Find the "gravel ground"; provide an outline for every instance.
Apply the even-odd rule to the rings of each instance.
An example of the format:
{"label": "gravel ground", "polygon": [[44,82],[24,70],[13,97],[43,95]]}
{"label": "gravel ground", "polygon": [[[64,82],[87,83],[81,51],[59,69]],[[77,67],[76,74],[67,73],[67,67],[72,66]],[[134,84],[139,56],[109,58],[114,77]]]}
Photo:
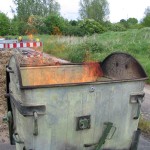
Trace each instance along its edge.
{"label": "gravel ground", "polygon": [[4,51],[0,50],[0,142],[7,143],[8,141],[8,127],[6,123],[2,123],[2,119],[4,115],[5,114],[6,114],[7,107],[6,102],[6,100],[4,96],[6,89],[6,69],[5,69],[8,62],[10,58],[10,57],[13,53],[13,51],[9,49]]}

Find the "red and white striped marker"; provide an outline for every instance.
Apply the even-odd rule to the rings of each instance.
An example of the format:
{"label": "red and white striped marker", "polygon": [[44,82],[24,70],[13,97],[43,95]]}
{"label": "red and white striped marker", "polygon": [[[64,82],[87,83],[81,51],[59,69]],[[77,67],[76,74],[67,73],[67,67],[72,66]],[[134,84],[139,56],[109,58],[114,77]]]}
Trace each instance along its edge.
{"label": "red and white striped marker", "polygon": [[42,47],[43,45],[43,43],[41,42],[22,42],[20,43],[0,43],[0,49],[2,49],[9,48],[7,49],[12,48],[21,48],[34,47]]}

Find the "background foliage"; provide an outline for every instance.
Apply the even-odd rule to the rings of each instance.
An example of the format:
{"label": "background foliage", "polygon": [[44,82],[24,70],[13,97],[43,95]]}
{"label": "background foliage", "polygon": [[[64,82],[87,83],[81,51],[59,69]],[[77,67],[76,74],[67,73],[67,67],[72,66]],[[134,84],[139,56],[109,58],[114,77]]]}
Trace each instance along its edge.
{"label": "background foliage", "polygon": [[102,22],[108,17],[109,13],[109,9],[107,0],[80,0],[80,8],[79,12],[82,19],[93,19],[97,21]]}
{"label": "background foliage", "polygon": [[120,32],[125,31],[129,29],[140,29],[146,27],[150,27],[150,7],[145,8],[145,14],[144,18],[140,22],[135,18],[128,18],[127,20],[123,19],[116,23],[110,23],[107,19],[109,12],[109,6],[107,0],[80,0],[80,9],[79,11],[81,19],[79,20],[68,20],[62,17],[59,12],[60,6],[58,2],[54,0],[17,0],[13,0],[16,5],[16,10],[12,10],[12,12],[16,12],[14,15],[13,19],[8,18],[6,14],[0,12],[0,36],[11,35],[16,35],[41,34],[59,35],[72,36],[80,36],[91,35],[96,33],[101,34],[108,31]]}
{"label": "background foliage", "polygon": [[10,21],[8,17],[3,13],[0,13],[0,36],[8,35],[9,33],[10,25]]}

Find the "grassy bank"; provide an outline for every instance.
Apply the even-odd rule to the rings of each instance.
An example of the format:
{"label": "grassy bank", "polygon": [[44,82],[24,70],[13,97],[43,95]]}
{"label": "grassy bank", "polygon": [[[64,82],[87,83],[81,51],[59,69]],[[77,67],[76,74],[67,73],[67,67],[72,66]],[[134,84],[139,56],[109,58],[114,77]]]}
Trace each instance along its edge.
{"label": "grassy bank", "polygon": [[[130,30],[123,32],[108,32],[101,34],[91,36],[87,37],[70,37],[42,35],[39,37],[44,43],[44,51],[51,54],[61,58],[69,60],[73,62],[94,61],[101,61],[109,54],[116,51],[126,52],[130,54],[136,58],[142,65],[145,69],[150,78],[150,28],[145,28],[138,30],[136,29]],[[148,82],[150,83],[150,79]]]}

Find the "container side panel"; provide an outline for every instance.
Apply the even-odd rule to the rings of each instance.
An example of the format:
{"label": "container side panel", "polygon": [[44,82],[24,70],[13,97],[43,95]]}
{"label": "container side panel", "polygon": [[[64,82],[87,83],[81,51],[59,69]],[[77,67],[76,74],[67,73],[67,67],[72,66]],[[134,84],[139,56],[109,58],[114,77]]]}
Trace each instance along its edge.
{"label": "container side panel", "polygon": [[99,90],[97,91],[96,92],[96,103],[95,108],[96,112],[95,117],[96,115],[95,122],[94,137],[94,143],[98,143],[102,135],[105,128],[104,122],[105,123],[109,121],[108,119],[110,118],[108,118],[110,113],[112,113],[108,110],[110,110],[110,87],[107,87],[107,90],[105,90],[105,87],[100,87],[102,88],[95,87]]}
{"label": "container side panel", "polygon": [[51,140],[50,150],[65,150],[66,144],[66,136],[67,130],[68,112],[68,101],[67,96],[65,91],[55,91],[53,93],[51,92],[50,91],[48,96],[49,96],[48,100],[49,99],[46,104],[47,108],[46,121],[48,123],[49,129],[53,130],[52,131]]}
{"label": "container side panel", "polygon": [[[40,116],[38,119],[38,136],[35,136],[33,137],[34,141],[34,148],[32,149],[39,150],[50,150],[51,143],[52,133],[52,129],[50,128],[49,127],[46,121],[46,116]],[[32,133],[34,130],[34,123],[33,125],[33,129]]]}
{"label": "container side panel", "polygon": [[78,91],[76,92],[69,92],[68,95],[69,106],[68,110],[68,114],[67,131],[67,142],[66,149],[68,150],[72,149],[73,150],[77,150],[81,148],[81,131],[76,131],[76,122],[77,124],[76,120],[78,116],[79,117],[82,116],[83,112],[83,111],[82,107],[83,109],[82,93]]}
{"label": "container side panel", "polygon": [[[33,121],[31,117],[27,118],[23,117],[18,111],[17,109],[15,110],[16,114],[16,126],[17,124],[16,132],[18,133],[19,137],[21,140],[22,142],[23,140],[24,144],[17,144],[21,146],[18,147],[21,147],[25,145],[26,147],[26,148],[30,149],[34,149],[34,143],[35,145],[33,134]],[[16,150],[21,150],[20,148]]]}
{"label": "container side panel", "polygon": [[82,116],[86,116],[89,115],[90,117],[90,129],[86,129],[82,131],[78,131],[81,132],[81,141],[82,145],[81,145],[84,150],[86,150],[88,149],[82,146],[85,144],[93,143],[94,141],[94,135],[95,119],[95,114],[96,110],[95,109],[95,105],[96,93],[94,92],[82,92],[82,109],[83,111]]}
{"label": "container side panel", "polygon": [[[64,87],[45,88],[39,89],[27,90],[23,92],[24,96],[27,100],[28,105],[33,103],[46,105],[46,115],[41,117],[39,121],[39,136],[35,137],[29,137],[23,133],[22,133],[23,137],[27,136],[30,139],[26,139],[26,143],[30,142],[27,140],[33,141],[34,147],[38,150],[43,147],[38,148],[35,145],[39,145],[39,142],[44,143],[45,147],[51,150],[70,150],[92,149],[93,147],[88,148],[84,148],[84,144],[90,144],[97,143],[102,136],[103,132],[106,127],[104,124],[106,122],[112,122],[114,127],[111,130],[107,138],[113,137],[109,140],[106,140],[105,145],[104,143],[103,148],[108,149],[128,149],[130,146],[134,132],[137,128],[138,124],[138,120],[133,119],[137,112],[137,104],[130,104],[130,95],[133,93],[138,93],[143,91],[144,83],[143,81],[137,82],[125,82],[121,83],[101,84],[93,84],[93,91],[91,91],[91,85]],[[77,117],[86,116],[91,115],[91,128],[83,130],[76,131],[77,121]],[[112,135],[116,127],[116,130],[113,136]],[[20,132],[27,132],[27,127],[26,130]]]}
{"label": "container side panel", "polygon": [[86,64],[88,65],[76,65],[70,66],[72,65],[62,66],[64,65],[56,66],[52,66],[34,67],[20,67],[22,81],[22,85],[25,86],[34,86],[51,85],[60,84],[75,83],[88,82],[92,82],[96,81],[98,77],[102,77],[103,74],[101,70],[99,65],[93,64],[93,66]]}
{"label": "container side panel", "polygon": [[[131,145],[129,143],[131,140],[127,134],[126,136],[124,129],[127,126],[126,123],[127,112],[128,108],[127,108],[129,101],[129,96],[124,97],[123,93],[123,87],[122,83],[120,84],[114,84],[111,86],[110,87],[111,89],[110,94],[109,109],[107,110],[111,110],[112,113],[109,113],[109,122],[112,122],[114,127],[112,129],[108,137],[109,139],[112,135],[113,135],[113,136],[112,139],[106,141],[105,148],[111,147],[115,149],[118,147],[120,147],[120,149],[122,149],[126,148],[127,145]],[[113,132],[115,131],[114,136],[113,134]],[[124,144],[123,141],[126,141]],[[116,127],[116,132],[115,130]],[[122,134],[123,132],[124,134]],[[121,142],[118,142],[119,141]]]}

